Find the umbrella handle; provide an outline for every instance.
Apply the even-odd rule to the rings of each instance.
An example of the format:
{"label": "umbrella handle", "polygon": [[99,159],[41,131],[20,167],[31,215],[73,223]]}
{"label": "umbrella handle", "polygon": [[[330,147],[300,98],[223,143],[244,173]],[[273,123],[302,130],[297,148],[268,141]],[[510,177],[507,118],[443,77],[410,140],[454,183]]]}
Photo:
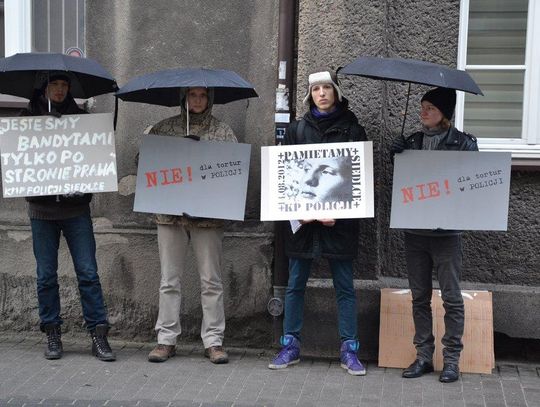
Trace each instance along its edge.
{"label": "umbrella handle", "polygon": [[118,97],[115,97],[115,107],[113,123],[113,130],[116,131],[117,122],[118,116]]}
{"label": "umbrella handle", "polygon": [[407,97],[406,101],[405,112],[402,125],[401,132],[401,137],[405,136],[404,135],[404,131],[406,120],[408,109],[409,100],[410,94],[411,84],[409,81],[408,88]]}

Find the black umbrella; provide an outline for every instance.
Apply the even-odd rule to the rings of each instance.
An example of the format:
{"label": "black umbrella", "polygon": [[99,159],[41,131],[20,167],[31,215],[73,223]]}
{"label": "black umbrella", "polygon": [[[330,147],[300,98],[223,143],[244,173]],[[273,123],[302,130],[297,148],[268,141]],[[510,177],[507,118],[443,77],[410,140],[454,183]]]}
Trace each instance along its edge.
{"label": "black umbrella", "polygon": [[109,73],[97,62],[88,58],[75,57],[57,53],[20,53],[9,57],[0,59],[0,93],[23,97],[30,99],[35,89],[40,87],[44,81],[48,81],[48,74],[61,72],[70,78],[71,82],[70,92],[73,97],[85,99],[98,95],[113,92],[118,89],[116,82]]}
{"label": "black umbrella", "polygon": [[451,68],[437,64],[423,61],[408,59],[375,57],[361,56],[349,64],[344,67],[339,69],[337,73],[348,75],[356,75],[374,79],[389,80],[409,83],[405,113],[402,128],[403,135],[410,93],[410,84],[413,83],[448,88],[475,94],[483,95],[482,91],[466,71]]}
{"label": "black umbrella", "polygon": [[214,88],[214,104],[224,104],[234,101],[258,96],[251,84],[234,72],[225,70],[198,68],[181,68],[160,71],[136,77],[131,80],[117,91],[115,96],[125,101],[139,102],[167,106],[179,106],[184,93],[187,88],[198,87]]}

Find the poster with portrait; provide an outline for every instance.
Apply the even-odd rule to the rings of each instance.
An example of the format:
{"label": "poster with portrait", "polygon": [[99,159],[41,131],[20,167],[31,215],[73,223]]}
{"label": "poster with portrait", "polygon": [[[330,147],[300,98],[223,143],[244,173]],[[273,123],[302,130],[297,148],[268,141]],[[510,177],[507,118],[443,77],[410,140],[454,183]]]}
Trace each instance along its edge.
{"label": "poster with portrait", "polygon": [[134,206],[134,211],[150,213],[235,220],[244,220],[244,215],[249,171],[251,146],[248,144],[211,141],[198,141],[180,137],[145,135],[140,146]]}
{"label": "poster with portrait", "polygon": [[511,165],[511,152],[437,151],[419,151],[407,150],[395,156],[390,228],[417,229],[474,230],[507,230]]}
{"label": "poster with portrait", "polygon": [[374,216],[373,187],[373,153],[372,142],[347,142],[341,143],[311,144],[261,147],[261,220],[285,220],[338,218],[362,218]]}

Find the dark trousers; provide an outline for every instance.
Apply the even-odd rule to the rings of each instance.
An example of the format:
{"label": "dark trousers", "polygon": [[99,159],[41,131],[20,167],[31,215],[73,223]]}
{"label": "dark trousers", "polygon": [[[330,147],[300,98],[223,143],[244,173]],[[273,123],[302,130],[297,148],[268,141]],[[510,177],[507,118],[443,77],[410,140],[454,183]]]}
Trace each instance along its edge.
{"label": "dark trousers", "polygon": [[435,346],[432,330],[433,325],[431,308],[432,288],[432,271],[435,270],[438,279],[445,311],[445,333],[442,339],[444,363],[458,363],[463,344],[461,340],[464,329],[464,306],[459,283],[462,266],[462,248],[461,235],[445,236],[423,236],[405,232],[405,248],[409,285],[412,293],[413,315],[415,330],[414,343],[416,347],[418,360],[432,361]]}
{"label": "dark trousers", "polygon": [[96,248],[91,219],[89,213],[79,216],[62,220],[45,220],[31,219],[31,223],[34,253],[37,264],[37,289],[41,327],[48,324],[61,324],[59,288],[57,271],[58,267],[58,254],[61,232],[66,239],[73,261],[75,271],[77,278],[84,319],[88,330],[94,329],[97,324],[107,324],[107,315],[104,303],[102,291],[97,271],[97,266],[95,254]]}

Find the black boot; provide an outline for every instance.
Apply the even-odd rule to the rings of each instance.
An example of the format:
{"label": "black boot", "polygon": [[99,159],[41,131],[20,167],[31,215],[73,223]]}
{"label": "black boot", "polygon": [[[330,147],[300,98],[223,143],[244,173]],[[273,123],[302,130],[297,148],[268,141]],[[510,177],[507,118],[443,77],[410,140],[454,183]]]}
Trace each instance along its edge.
{"label": "black boot", "polygon": [[61,340],[61,330],[60,325],[56,324],[48,324],[42,326],[41,330],[46,333],[47,337],[47,347],[44,352],[45,358],[50,360],[59,359],[63,356],[63,348]]}
{"label": "black boot", "polygon": [[98,325],[93,329],[90,332],[92,340],[92,354],[102,361],[115,361],[116,357],[111,348],[109,344],[107,339],[107,335],[109,330],[109,326],[105,324],[100,324],[102,325]]}

